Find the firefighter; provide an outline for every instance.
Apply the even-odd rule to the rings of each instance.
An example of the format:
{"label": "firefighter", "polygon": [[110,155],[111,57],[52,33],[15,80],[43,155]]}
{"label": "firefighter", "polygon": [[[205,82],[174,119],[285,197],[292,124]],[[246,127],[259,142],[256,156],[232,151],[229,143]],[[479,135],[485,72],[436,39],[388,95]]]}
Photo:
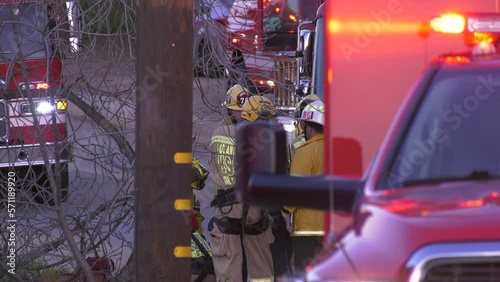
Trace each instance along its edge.
{"label": "firefighter", "polygon": [[[296,273],[304,270],[305,267],[321,249],[324,233],[324,212],[322,211],[288,206],[283,208],[283,214],[292,238],[293,259],[294,269]],[[323,174],[324,169],[323,164],[324,147],[323,140],[323,128],[325,119],[323,102],[319,101],[315,101],[305,106],[299,119],[304,133],[305,142],[298,148],[292,159],[290,171],[291,175],[301,176],[318,175]]]}
{"label": "firefighter", "polygon": [[250,95],[250,91],[239,84],[236,84],[229,89],[226,94],[226,98],[223,104],[227,112],[227,116],[223,120],[223,124],[227,125],[232,124],[236,125],[238,123],[242,121],[241,112],[242,108],[241,108]]}
{"label": "firefighter", "polygon": [[[273,264],[273,268],[275,276],[275,280],[279,276],[287,274],[291,272],[290,260],[292,252],[291,238],[287,230],[286,223],[281,215],[281,211],[280,207],[275,209],[269,209],[268,212],[269,216],[273,219],[272,230],[274,242],[270,245]],[[247,121],[251,122],[260,121],[276,121],[276,113],[274,103],[270,100],[264,97],[256,96],[252,96],[243,106],[242,117]]]}
{"label": "firefighter", "polygon": [[244,120],[252,122],[258,121],[271,120],[276,117],[276,113],[274,103],[269,99],[263,96],[253,96],[248,99],[242,107],[241,116]]}
{"label": "firefighter", "polygon": [[[273,220],[272,231],[273,231],[274,241],[271,245],[271,251],[273,263],[273,269],[276,277],[287,274],[291,272],[290,260],[292,253],[292,247],[290,235],[287,229],[286,223],[281,214],[281,210],[279,207],[275,209],[269,209],[268,213]],[[264,97],[254,96],[244,105],[242,115],[245,120],[252,122],[266,120],[270,121],[275,120],[276,116],[274,103],[270,100]]]}
{"label": "firefighter", "polygon": [[[294,112],[294,116],[297,120],[300,119],[301,115],[302,112],[306,105],[307,105],[315,101],[319,101],[321,100],[318,96],[314,94],[311,94],[304,97],[304,98],[300,100]],[[292,141],[291,146],[291,157],[296,152],[297,148],[305,142],[305,140],[303,131],[299,121],[299,125],[297,127],[297,131],[296,133],[297,137]]]}
{"label": "firefighter", "polygon": [[192,281],[196,282],[207,281],[215,281],[215,275],[212,255],[208,244],[203,236],[193,229],[191,235],[191,259],[192,263],[191,267],[192,271]]}
{"label": "firefighter", "polygon": [[[273,281],[273,271],[270,245],[274,239],[271,228],[272,220],[268,215],[266,210],[245,205],[236,201],[235,188],[236,183],[234,162],[236,150],[235,142],[236,124],[221,125],[214,131],[209,148],[211,155],[211,173],[215,187],[214,200],[210,203],[214,208],[214,216],[210,222],[208,230],[211,236],[211,247],[217,281]],[[240,116],[247,117],[260,113],[267,114],[267,112],[261,111],[249,114],[243,111]],[[254,101],[254,95],[245,102]],[[232,103],[227,103],[225,107],[230,107]],[[244,109],[245,105],[237,104]],[[235,117],[236,123],[240,119]],[[248,262],[244,264],[245,257]],[[232,93],[227,93],[232,97]]]}
{"label": "firefighter", "polygon": [[[192,171],[191,188],[194,190],[200,190],[205,187],[205,183],[209,175],[209,171],[203,166],[199,160],[193,158],[192,165]],[[193,212],[196,217],[197,225],[196,231],[203,236],[204,234],[202,227],[202,222],[204,218],[200,210],[200,205],[194,193],[192,198],[193,204]]]}

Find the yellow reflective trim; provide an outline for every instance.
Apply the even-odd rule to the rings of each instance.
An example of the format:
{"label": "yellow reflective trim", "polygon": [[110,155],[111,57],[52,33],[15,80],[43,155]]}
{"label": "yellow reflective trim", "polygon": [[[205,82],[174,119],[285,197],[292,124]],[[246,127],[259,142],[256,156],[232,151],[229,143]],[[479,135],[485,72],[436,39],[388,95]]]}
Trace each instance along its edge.
{"label": "yellow reflective trim", "polygon": [[304,143],[305,143],[305,139],[300,139],[302,140],[297,141],[294,143],[293,144],[294,148],[298,148],[299,147]]}
{"label": "yellow reflective trim", "polygon": [[269,277],[271,278],[252,278],[248,279],[249,281],[262,282],[272,282],[274,281],[274,277]]}
{"label": "yellow reflective trim", "polygon": [[191,210],[192,206],[192,202],[191,199],[176,199],[174,203],[174,206],[175,210]]}
{"label": "yellow reflective trim", "polygon": [[174,249],[174,256],[177,258],[191,258],[191,247],[189,246],[176,246]]}
{"label": "yellow reflective trim", "polygon": [[234,138],[229,137],[221,135],[216,135],[211,138],[211,145],[214,143],[221,143],[231,145],[235,145],[235,143]]}
{"label": "yellow reflective trim", "polygon": [[299,230],[297,231],[293,231],[291,235],[292,236],[324,236],[325,234],[325,232],[323,231],[313,231]]}
{"label": "yellow reflective trim", "polygon": [[177,164],[191,164],[192,162],[192,153],[190,152],[178,152],[174,154],[174,162]]}

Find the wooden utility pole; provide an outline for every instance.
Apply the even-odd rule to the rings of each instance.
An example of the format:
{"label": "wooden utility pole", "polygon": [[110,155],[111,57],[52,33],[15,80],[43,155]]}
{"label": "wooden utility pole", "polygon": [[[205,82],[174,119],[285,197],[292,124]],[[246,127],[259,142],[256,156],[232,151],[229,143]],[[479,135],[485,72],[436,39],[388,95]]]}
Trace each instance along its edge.
{"label": "wooden utility pole", "polygon": [[190,208],[191,198],[190,182],[191,172],[192,97],[193,4],[194,1],[164,0],[139,0],[137,12],[137,65],[136,128],[136,212],[135,247],[136,277],[137,281],[190,281],[191,269],[190,248],[190,228],[186,219]]}

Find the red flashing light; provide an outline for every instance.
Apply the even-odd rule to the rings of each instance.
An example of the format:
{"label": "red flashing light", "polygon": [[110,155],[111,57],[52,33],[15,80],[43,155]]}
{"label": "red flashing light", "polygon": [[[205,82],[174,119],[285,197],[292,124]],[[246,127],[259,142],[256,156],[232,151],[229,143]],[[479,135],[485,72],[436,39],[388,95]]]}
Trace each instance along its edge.
{"label": "red flashing light", "polygon": [[470,58],[469,58],[465,56],[447,56],[443,58],[443,61],[446,63],[455,63],[460,64],[460,63],[464,64],[466,63],[470,63]]}
{"label": "red flashing light", "polygon": [[497,40],[498,36],[491,33],[479,32],[472,32],[474,33],[469,33],[465,35],[465,44],[468,46],[473,46],[477,44],[482,42],[491,43],[495,42]]}
{"label": "red flashing light", "polygon": [[36,83],[35,85],[35,89],[38,90],[45,90],[49,89],[49,84],[47,83]]}
{"label": "red flashing light", "polygon": [[417,207],[417,205],[418,204],[409,202],[410,203],[393,203],[395,204],[385,206],[385,209],[392,212],[398,212],[407,211],[413,209]]}
{"label": "red flashing light", "polygon": [[486,202],[482,199],[478,199],[480,200],[472,200],[461,203],[460,204],[461,207],[471,208],[474,207],[479,207],[484,205],[485,203]]}
{"label": "red flashing light", "polygon": [[387,204],[382,207],[385,209],[391,212],[401,212],[410,210],[414,209],[418,207],[418,204],[412,200],[408,199],[393,199],[390,204]]}

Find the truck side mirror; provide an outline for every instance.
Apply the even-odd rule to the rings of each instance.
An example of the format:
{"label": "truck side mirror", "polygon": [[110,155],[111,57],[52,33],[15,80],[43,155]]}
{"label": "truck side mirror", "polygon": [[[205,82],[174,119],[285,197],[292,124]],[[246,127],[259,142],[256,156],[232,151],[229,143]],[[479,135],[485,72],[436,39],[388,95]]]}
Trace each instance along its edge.
{"label": "truck side mirror", "polygon": [[303,52],[304,54],[302,59],[303,61],[303,66],[302,72],[305,76],[310,77],[312,76],[313,62],[313,56],[314,42],[315,32],[311,31],[305,36],[305,42]]}
{"label": "truck side mirror", "polygon": [[237,190],[238,197],[240,201],[248,201],[251,191],[248,186],[249,178],[255,173],[265,173],[275,175],[286,175],[288,167],[287,144],[286,132],[283,126],[279,123],[259,122],[253,123],[243,123],[238,126],[236,137],[236,157],[235,161]]}
{"label": "truck side mirror", "polygon": [[284,205],[297,206],[309,208],[328,210],[333,207],[334,211],[352,212],[356,200],[364,185],[364,180],[357,178],[361,165],[361,152],[354,152],[362,148],[356,140],[345,138],[334,139],[334,151],[339,151],[343,148],[350,148],[350,153],[357,158],[349,164],[349,168],[342,170],[345,177],[319,176],[287,176],[286,171],[286,132],[281,125],[251,123],[239,126],[236,141],[237,150],[236,155],[237,170],[236,185],[238,199],[249,204],[266,207],[278,207]]}
{"label": "truck side mirror", "polygon": [[[301,29],[299,32],[299,36],[298,49],[296,52],[296,57],[298,58],[299,70],[300,75],[305,76],[310,76],[310,73],[308,71],[308,64],[312,63],[312,58],[307,58],[307,53],[309,49],[313,45],[310,45],[310,39],[309,39],[312,32],[311,30],[305,29]],[[303,28],[302,24],[299,28]]]}

